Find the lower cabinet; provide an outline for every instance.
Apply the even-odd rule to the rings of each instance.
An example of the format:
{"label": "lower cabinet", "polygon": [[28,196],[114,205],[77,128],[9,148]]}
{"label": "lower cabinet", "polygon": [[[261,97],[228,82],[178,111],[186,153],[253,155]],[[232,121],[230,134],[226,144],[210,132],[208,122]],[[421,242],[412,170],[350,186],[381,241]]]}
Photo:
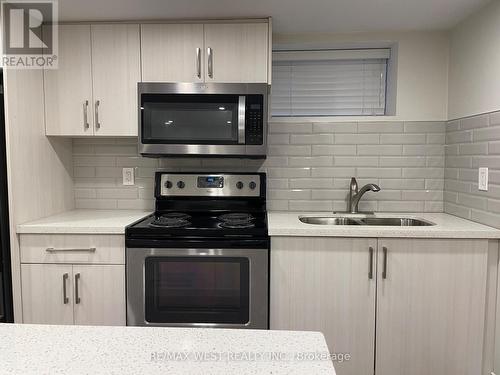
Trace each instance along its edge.
{"label": "lower cabinet", "polygon": [[361,239],[314,237],[271,237],[271,329],[314,330],[324,332],[331,353],[350,354],[349,361],[334,362],[338,375],[391,375],[431,375],[482,374],[485,330],[488,265],[488,240],[422,239]]}
{"label": "lower cabinet", "polygon": [[[373,374],[375,348],[375,298],[376,294],[375,253],[377,245],[377,239],[352,239],[319,237],[315,238],[299,237],[271,237],[270,329],[279,329],[321,331],[325,336],[331,353],[348,353],[353,359],[335,364],[338,375],[350,374],[354,375]],[[371,248],[373,252],[373,258],[370,253]]]}
{"label": "lower cabinet", "polygon": [[75,291],[78,291],[78,297],[75,293],[74,304],[74,323],[80,325],[126,325],[125,265],[73,265],[73,278]]}
{"label": "lower cabinet", "polygon": [[22,288],[23,322],[28,323],[53,324],[73,324],[73,289],[70,284],[72,281],[72,265],[38,264],[21,264]]}
{"label": "lower cabinet", "polygon": [[[126,325],[126,307],[124,249],[123,236],[47,235],[21,235],[21,260],[25,262],[21,264],[23,323],[52,324],[107,325]],[[108,264],[114,260],[123,264]]]}
{"label": "lower cabinet", "polygon": [[475,240],[385,239],[379,241],[378,269],[386,270],[385,277],[380,271],[378,280],[377,293],[376,347],[377,351],[375,364],[376,374],[435,375],[482,374],[482,365],[485,331],[488,253],[488,240]]}

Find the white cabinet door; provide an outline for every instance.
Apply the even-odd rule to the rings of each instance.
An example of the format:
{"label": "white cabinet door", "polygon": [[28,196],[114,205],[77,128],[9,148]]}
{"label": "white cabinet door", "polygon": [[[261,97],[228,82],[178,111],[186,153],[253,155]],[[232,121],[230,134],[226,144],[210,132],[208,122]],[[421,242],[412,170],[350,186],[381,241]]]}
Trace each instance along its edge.
{"label": "white cabinet door", "polygon": [[203,41],[203,24],[143,24],[141,28],[142,68],[142,81],[147,82],[202,82],[204,77],[203,64],[204,60]]}
{"label": "white cabinet door", "polygon": [[50,70],[44,70],[44,91],[46,135],[81,136],[93,134],[93,123],[91,61],[90,25],[59,25],[59,44],[58,69]]}
{"label": "white cabinet door", "polygon": [[138,24],[115,24],[111,25],[91,25],[92,47],[92,69],[94,120],[94,133],[98,136],[137,136],[138,132],[137,126],[138,118],[137,84],[140,80],[140,41]]}
{"label": "white cabinet door", "polygon": [[[380,239],[378,249],[377,312],[376,369],[375,373],[382,375],[462,375],[481,374],[483,350],[487,272],[488,240],[416,239]],[[386,248],[387,257],[383,256]],[[385,279],[382,273],[386,270]]]}
{"label": "white cabinet door", "polygon": [[[205,41],[206,61],[205,78],[206,82],[225,82],[264,83],[268,81],[268,61],[269,45],[268,31],[269,25],[266,23],[237,23],[233,24],[205,24]],[[212,53],[209,57],[209,49]]]}
{"label": "white cabinet door", "polygon": [[[331,353],[349,353],[352,360],[334,364],[338,375],[372,375],[374,367],[376,262],[376,239],[356,239],[317,237],[271,237],[271,250],[270,329],[320,331],[324,334]],[[368,274],[372,268],[372,279]],[[370,256],[370,247],[373,251]]]}
{"label": "white cabinet door", "polygon": [[38,264],[21,264],[22,290],[23,316],[23,323],[42,324],[73,324],[73,303],[72,280],[72,265]]}
{"label": "white cabinet door", "polygon": [[75,315],[75,324],[82,325],[126,325],[125,280],[125,266],[121,265],[74,265],[73,269],[74,281],[73,279],[75,299],[74,309]]}

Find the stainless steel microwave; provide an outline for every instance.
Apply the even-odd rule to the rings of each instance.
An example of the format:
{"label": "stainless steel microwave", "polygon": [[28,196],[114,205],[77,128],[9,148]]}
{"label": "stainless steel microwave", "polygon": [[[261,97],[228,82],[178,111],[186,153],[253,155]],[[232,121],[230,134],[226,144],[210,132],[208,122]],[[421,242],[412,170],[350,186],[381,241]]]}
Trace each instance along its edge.
{"label": "stainless steel microwave", "polygon": [[266,157],[267,142],[268,84],[200,83],[138,83],[139,116],[139,153],[144,156],[224,156],[262,158]]}

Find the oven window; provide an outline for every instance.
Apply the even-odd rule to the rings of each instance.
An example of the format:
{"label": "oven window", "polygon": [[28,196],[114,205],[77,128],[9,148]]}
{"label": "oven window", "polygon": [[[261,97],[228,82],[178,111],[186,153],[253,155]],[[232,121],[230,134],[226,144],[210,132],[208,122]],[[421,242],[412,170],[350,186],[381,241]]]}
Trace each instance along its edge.
{"label": "oven window", "polygon": [[208,95],[152,94],[141,94],[142,138],[142,143],[201,144],[238,144],[238,95]]}
{"label": "oven window", "polygon": [[150,257],[145,260],[145,274],[146,280],[145,305],[146,320],[151,323],[217,323],[244,324],[248,322],[249,318],[249,262],[247,258],[228,257]]}

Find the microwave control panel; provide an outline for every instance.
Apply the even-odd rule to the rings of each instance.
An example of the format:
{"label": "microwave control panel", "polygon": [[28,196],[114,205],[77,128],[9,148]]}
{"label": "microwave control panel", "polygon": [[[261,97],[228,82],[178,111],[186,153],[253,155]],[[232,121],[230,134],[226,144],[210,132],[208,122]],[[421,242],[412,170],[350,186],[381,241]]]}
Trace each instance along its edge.
{"label": "microwave control panel", "polygon": [[263,95],[248,95],[246,98],[246,123],[245,134],[246,144],[251,145],[262,145],[263,143],[264,130],[263,129],[263,115],[264,111],[263,104]]}

